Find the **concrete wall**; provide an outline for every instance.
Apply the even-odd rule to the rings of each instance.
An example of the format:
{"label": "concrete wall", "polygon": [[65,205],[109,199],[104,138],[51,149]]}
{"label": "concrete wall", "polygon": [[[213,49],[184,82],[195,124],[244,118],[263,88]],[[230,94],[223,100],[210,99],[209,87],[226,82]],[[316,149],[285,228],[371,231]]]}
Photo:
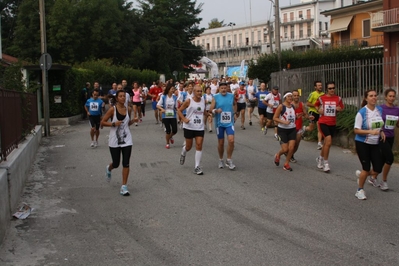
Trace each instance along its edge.
{"label": "concrete wall", "polygon": [[69,125],[77,123],[78,121],[82,119],[82,115],[80,114],[81,115],[76,115],[71,117],[61,118],[50,118],[50,126],[58,126]]}
{"label": "concrete wall", "polygon": [[16,210],[27,178],[28,178],[30,169],[40,144],[42,136],[42,127],[37,125],[34,130],[35,134],[29,135],[26,140],[19,144],[17,149],[16,149],[7,157],[7,161],[0,162],[0,245],[3,240],[10,222],[10,217]]}

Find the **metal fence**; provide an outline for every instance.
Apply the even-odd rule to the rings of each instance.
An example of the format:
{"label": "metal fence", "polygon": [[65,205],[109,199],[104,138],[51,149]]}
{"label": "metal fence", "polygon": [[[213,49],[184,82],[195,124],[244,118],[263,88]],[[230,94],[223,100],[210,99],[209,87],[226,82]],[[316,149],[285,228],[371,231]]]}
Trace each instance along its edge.
{"label": "metal fence", "polygon": [[5,160],[12,151],[17,148],[20,141],[24,139],[27,134],[38,124],[37,105],[37,99],[36,94],[0,89],[0,161]]}
{"label": "metal fence", "polygon": [[[271,74],[270,86],[276,85],[280,87],[280,92],[297,89],[301,91],[302,100],[306,100],[307,96],[314,90],[314,81],[320,81],[324,84],[328,81],[334,81],[336,85],[336,94],[340,96],[344,99],[345,104],[356,105],[359,109],[365,91],[369,89],[375,89],[381,96],[384,89],[392,88],[398,91],[398,57],[390,58],[366,60],[317,66],[297,69],[277,72]],[[379,97],[379,100],[382,101],[384,97]]]}

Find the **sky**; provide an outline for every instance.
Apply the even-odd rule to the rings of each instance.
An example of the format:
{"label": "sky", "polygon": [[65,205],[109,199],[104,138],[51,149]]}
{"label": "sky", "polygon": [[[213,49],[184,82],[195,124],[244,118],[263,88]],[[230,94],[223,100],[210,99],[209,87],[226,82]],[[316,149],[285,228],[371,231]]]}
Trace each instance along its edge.
{"label": "sky", "polygon": [[[269,20],[274,20],[274,13],[270,10],[274,8],[271,0],[196,0],[197,4],[203,3],[202,10],[203,10],[199,16],[203,19],[200,24],[200,27],[208,28],[208,24],[212,19],[216,18],[220,21],[224,20],[224,24],[234,23],[237,25],[250,25],[251,21],[254,22]],[[291,4],[296,4],[300,3],[300,0],[280,0],[279,3],[280,7],[285,7]]]}
{"label": "sky", "polygon": [[[272,13],[273,5],[270,0],[196,0],[197,6],[201,3],[203,3],[201,14],[198,16],[202,18],[202,20],[199,27],[208,28],[208,24],[212,19],[216,18],[220,21],[224,21],[226,25],[231,22],[237,25],[250,25],[251,21],[256,22],[269,20],[274,21],[273,11]],[[300,0],[279,0],[280,7],[285,7],[294,4],[300,3]],[[137,4],[137,0],[129,0],[136,6]]]}

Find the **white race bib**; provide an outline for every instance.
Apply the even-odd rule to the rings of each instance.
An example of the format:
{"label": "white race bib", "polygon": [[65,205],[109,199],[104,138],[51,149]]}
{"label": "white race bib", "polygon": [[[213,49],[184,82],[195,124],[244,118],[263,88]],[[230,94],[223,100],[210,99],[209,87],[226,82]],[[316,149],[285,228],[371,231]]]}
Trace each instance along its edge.
{"label": "white race bib", "polygon": [[165,116],[168,117],[174,117],[174,110],[172,109],[166,109],[165,112]]}
{"label": "white race bib", "polygon": [[220,117],[220,119],[221,123],[226,124],[231,123],[232,119],[232,113],[230,112],[221,112]]}
{"label": "white race bib", "polygon": [[326,116],[335,117],[336,115],[336,107],[335,103],[330,103],[332,104],[328,104],[324,105],[324,116]]}
{"label": "white race bib", "polygon": [[91,102],[90,105],[90,111],[98,111],[99,109],[99,104],[96,102]]}
{"label": "white race bib", "polygon": [[371,121],[371,129],[381,129],[383,127],[384,123],[381,117],[374,117],[376,118],[372,118]]}

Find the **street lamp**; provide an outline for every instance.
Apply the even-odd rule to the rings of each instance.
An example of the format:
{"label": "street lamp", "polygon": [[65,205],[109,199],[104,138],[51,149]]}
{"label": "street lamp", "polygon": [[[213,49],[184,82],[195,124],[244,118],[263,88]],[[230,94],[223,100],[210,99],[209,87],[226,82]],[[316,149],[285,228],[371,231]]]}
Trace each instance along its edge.
{"label": "street lamp", "polygon": [[230,23],[226,25],[229,26],[233,29],[234,28],[232,27],[237,25],[233,22],[228,22]]}

